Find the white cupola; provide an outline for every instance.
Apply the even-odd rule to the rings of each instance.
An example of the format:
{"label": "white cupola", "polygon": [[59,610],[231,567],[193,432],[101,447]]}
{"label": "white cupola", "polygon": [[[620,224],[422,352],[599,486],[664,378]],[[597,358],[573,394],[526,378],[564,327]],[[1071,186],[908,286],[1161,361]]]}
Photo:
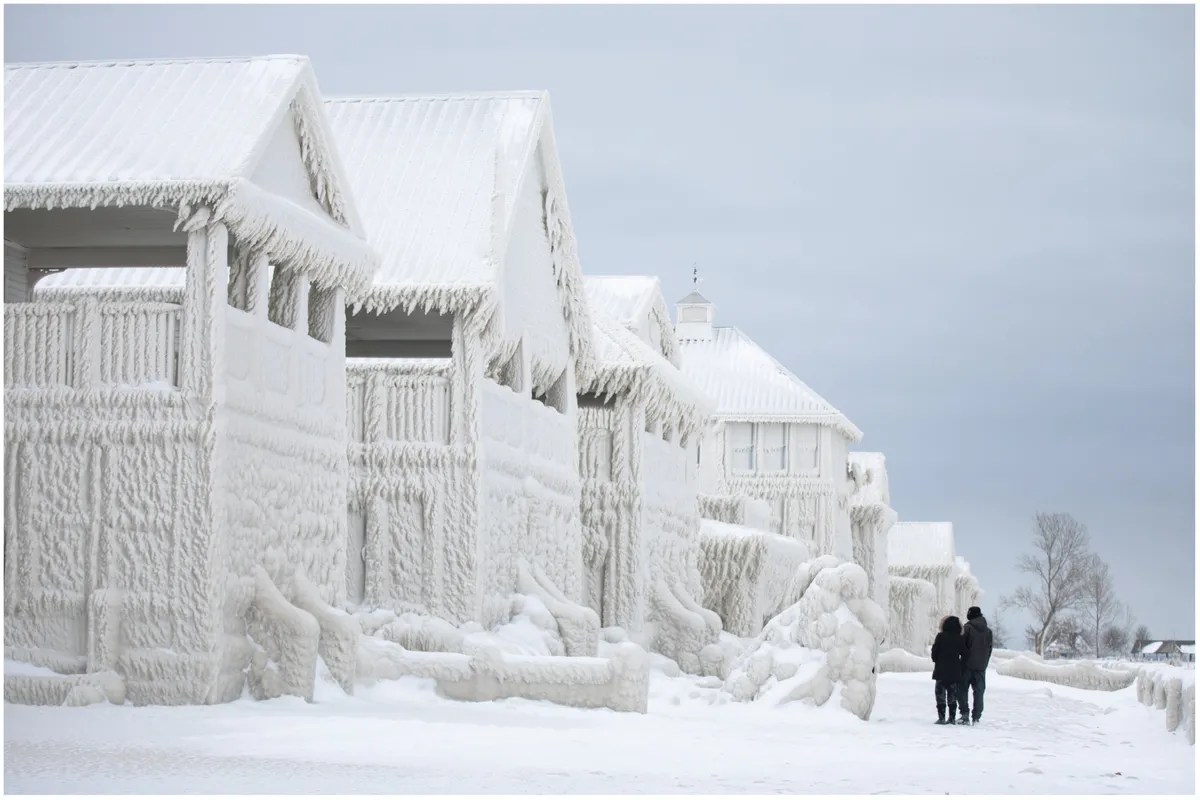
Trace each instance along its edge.
{"label": "white cupola", "polygon": [[698,292],[694,291],[676,303],[676,317],[675,332],[678,340],[691,340],[710,341],[712,337],[713,322],[715,306]]}

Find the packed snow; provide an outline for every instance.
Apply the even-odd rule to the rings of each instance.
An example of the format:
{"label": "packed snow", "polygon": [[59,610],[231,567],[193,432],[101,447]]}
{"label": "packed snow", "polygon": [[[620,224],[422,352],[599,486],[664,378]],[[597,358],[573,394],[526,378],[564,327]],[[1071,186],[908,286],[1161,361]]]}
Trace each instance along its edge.
{"label": "packed snow", "polygon": [[831,703],[818,709],[804,704],[737,703],[719,689],[719,679],[667,674],[658,667],[652,672],[647,715],[577,709],[517,698],[487,703],[456,702],[437,696],[431,680],[412,678],[381,682],[347,697],[329,675],[318,681],[314,704],[293,697],[196,707],[139,707],[102,704],[81,708],[5,705],[5,790],[10,792],[481,793],[931,793],[1193,793],[1194,753],[1185,736],[1165,731],[1162,711],[1140,704],[1134,687],[1112,692],[1089,691],[988,674],[987,714],[979,727],[934,726],[933,684],[928,673],[881,674],[872,718],[865,723]]}

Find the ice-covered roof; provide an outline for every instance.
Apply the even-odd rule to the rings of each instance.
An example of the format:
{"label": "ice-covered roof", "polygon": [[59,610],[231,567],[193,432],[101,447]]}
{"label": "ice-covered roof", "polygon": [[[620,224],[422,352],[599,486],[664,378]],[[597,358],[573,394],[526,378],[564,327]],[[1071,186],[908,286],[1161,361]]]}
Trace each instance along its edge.
{"label": "ice-covered roof", "polygon": [[451,312],[497,296],[501,270],[518,196],[524,181],[535,180],[535,163],[543,170],[547,188],[545,214],[563,309],[579,364],[589,358],[591,329],[554,140],[549,97],[544,91],[328,99],[326,105],[336,140],[361,211],[369,242],[379,251],[383,261],[361,306],[373,310],[425,308]]}
{"label": "ice-covered roof", "polygon": [[1140,651],[1142,655],[1156,654],[1163,645],[1162,641],[1156,641],[1145,644]]}
{"label": "ice-covered roof", "polygon": [[697,291],[693,291],[677,302],[679,304],[709,304],[709,301]]}
{"label": "ice-covered roof", "polygon": [[681,361],[679,345],[662,292],[660,280],[654,276],[631,275],[613,276],[599,276],[587,275],[583,281],[591,313],[613,320],[636,334],[644,323],[657,331],[662,352],[670,363],[678,367]]}
{"label": "ice-covered roof", "polygon": [[1179,648],[1182,653],[1186,654],[1195,655],[1195,644],[1186,645],[1180,645]]}
{"label": "ice-covered roof", "polygon": [[581,384],[581,390],[603,396],[629,392],[639,396],[653,413],[668,420],[677,420],[689,431],[698,427],[712,410],[712,401],[687,380],[677,368],[651,346],[616,321],[596,313],[593,307],[593,344],[595,352],[595,367],[588,382]]}
{"label": "ice-covered roof", "polygon": [[647,314],[654,304],[655,296],[662,292],[658,277],[638,275],[603,276],[586,275],[585,280],[585,288],[589,304],[594,313],[600,314],[627,327],[633,326],[642,315]]}
{"label": "ice-covered roof", "polygon": [[952,566],[955,564],[955,546],[952,522],[899,522],[891,528],[888,534],[888,566],[908,567],[940,565]]}
{"label": "ice-covered roof", "polygon": [[119,268],[106,267],[102,268],[73,268],[47,275],[38,281],[33,290],[34,298],[44,298],[56,294],[82,291],[102,297],[110,293],[121,295],[136,289],[144,297],[157,292],[159,299],[177,302],[181,299],[186,279],[186,269],[182,267],[125,267]]}
{"label": "ice-covered roof", "polygon": [[[321,285],[344,285],[353,290],[366,286],[379,261],[366,244],[330,133],[310,63],[304,56],[268,56],[251,58],[82,62],[5,65],[5,210],[136,205],[212,208],[242,242],[263,248],[278,262],[299,266]],[[312,191],[311,197],[287,197],[257,171],[289,115]]]}
{"label": "ice-covered roof", "polygon": [[680,341],[683,373],[716,402],[716,416],[726,419],[763,419],[812,423],[831,426],[852,441],[860,441],[863,433],[841,413],[736,327],[713,327],[711,340],[684,339]]}
{"label": "ice-covered roof", "polygon": [[382,265],[375,276],[372,297],[391,295],[402,303],[408,294],[438,292],[441,307],[474,301],[492,285],[500,257],[494,232],[496,203],[505,211],[512,209],[518,184],[538,142],[545,94],[532,91],[462,95],[328,99],[326,103],[334,133],[361,210],[370,241],[382,255]]}

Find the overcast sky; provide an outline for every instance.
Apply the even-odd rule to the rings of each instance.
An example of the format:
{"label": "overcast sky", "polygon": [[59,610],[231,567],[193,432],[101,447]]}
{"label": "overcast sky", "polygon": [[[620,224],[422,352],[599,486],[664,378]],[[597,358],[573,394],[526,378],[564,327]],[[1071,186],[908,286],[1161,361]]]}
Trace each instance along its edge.
{"label": "overcast sky", "polygon": [[858,448],[887,454],[893,505],[904,520],[953,520],[958,547],[985,586],[985,614],[1022,579],[1012,566],[1029,541],[1036,510],[1066,510],[1088,525],[1096,550],[1112,564],[1119,590],[1156,637],[1195,636],[1193,29],[1193,7],[196,7],[5,7],[6,61],[301,53],[311,56],[323,93],[357,95],[505,89],[548,89],[584,272],[658,274],[671,303],[687,292],[692,265],[697,262],[719,323],[739,326],[853,420],[867,434]]}

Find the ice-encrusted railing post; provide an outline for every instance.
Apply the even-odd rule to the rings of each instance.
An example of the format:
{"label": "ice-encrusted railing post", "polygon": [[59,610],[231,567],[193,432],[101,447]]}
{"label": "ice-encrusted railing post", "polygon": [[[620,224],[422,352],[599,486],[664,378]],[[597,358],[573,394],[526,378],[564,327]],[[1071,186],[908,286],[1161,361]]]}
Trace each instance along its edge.
{"label": "ice-encrusted railing post", "polygon": [[100,310],[98,300],[93,297],[87,297],[78,306],[77,325],[75,333],[76,349],[78,353],[75,366],[77,388],[86,390],[98,387],[101,382],[101,372],[102,344]]}
{"label": "ice-encrusted railing post", "polygon": [[179,211],[183,229],[187,234],[187,264],[183,307],[181,311],[180,386],[187,393],[197,395],[209,404],[215,400],[214,367],[220,357],[223,326],[216,324],[227,301],[227,290],[221,283],[226,276],[228,235],[225,225],[214,219],[211,209],[202,207],[194,211],[185,206]]}

